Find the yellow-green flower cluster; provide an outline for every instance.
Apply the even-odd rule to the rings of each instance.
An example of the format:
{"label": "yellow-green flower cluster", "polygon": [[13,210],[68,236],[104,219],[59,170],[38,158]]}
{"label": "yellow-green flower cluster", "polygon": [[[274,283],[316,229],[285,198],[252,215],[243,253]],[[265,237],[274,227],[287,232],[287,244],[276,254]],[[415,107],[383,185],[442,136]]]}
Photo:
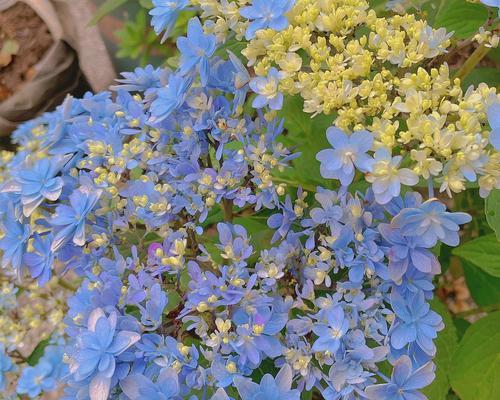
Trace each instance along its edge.
{"label": "yellow-green flower cluster", "polygon": [[[446,52],[451,36],[444,28],[433,29],[425,22],[410,14],[379,18],[365,0],[298,0],[288,16],[291,25],[280,33],[270,29],[260,30],[242,52],[258,76],[265,76],[271,67],[278,67],[286,76],[280,83],[280,91],[290,95],[300,95],[304,101],[304,111],[314,115],[322,113],[336,115],[335,125],[346,131],[365,129],[372,131],[375,137],[375,147],[385,147],[407,157],[407,161],[416,173],[424,179],[436,177],[442,192],[458,192],[464,189],[466,180],[476,180],[476,174],[482,175],[479,181],[484,193],[500,185],[499,156],[488,143],[487,107],[498,100],[497,91],[482,84],[476,89],[471,88],[464,93],[460,86],[460,80],[451,78],[448,66],[444,64],[437,68],[426,68],[427,64],[436,57]],[[494,40],[488,36],[485,40],[494,45]]]}
{"label": "yellow-green flower cluster", "polygon": [[244,37],[246,29],[248,25],[248,21],[241,17],[239,9],[248,4],[250,0],[191,0],[190,2],[192,6],[199,7],[202,11],[201,18],[206,21],[205,28],[211,33],[215,34],[219,42],[223,42],[228,35],[228,32],[235,32],[237,40],[242,40]]}
{"label": "yellow-green flower cluster", "polygon": [[57,277],[52,278],[43,288],[34,283],[24,288],[19,289],[19,285],[15,286],[10,282],[7,276],[1,275],[0,280],[0,343],[4,344],[6,348],[15,348],[24,356],[28,356],[39,342],[52,336],[57,337],[62,335],[65,327],[63,321],[67,308],[67,291],[61,287]]}

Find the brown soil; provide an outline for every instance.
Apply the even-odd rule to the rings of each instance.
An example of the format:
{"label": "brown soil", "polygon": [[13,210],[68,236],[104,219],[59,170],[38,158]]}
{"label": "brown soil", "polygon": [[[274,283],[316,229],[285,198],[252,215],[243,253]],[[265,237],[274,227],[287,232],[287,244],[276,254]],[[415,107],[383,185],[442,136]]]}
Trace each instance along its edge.
{"label": "brown soil", "polygon": [[10,96],[25,82],[30,80],[33,76],[35,72],[34,66],[40,61],[53,42],[51,35],[48,28],[41,18],[28,6],[23,3],[19,2],[0,13],[0,53],[6,42],[15,43],[18,48],[17,52],[10,57],[8,56],[6,61],[4,56],[0,65],[0,103]]}

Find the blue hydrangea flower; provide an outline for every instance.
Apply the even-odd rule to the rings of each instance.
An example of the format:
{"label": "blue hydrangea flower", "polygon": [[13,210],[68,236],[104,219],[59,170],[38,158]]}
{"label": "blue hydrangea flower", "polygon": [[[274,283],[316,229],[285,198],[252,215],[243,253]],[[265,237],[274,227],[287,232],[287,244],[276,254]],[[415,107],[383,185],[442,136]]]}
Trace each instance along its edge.
{"label": "blue hydrangea flower", "polygon": [[357,131],[349,136],[339,129],[335,127],[331,127],[326,131],[327,138],[333,149],[328,149],[322,150],[317,154],[316,159],[321,163],[320,168],[320,172],[323,177],[329,179],[339,179],[342,185],[349,185],[352,181],[355,174],[356,168],[362,172],[369,172],[373,159],[365,153],[373,146],[373,135],[367,131]]}
{"label": "blue hydrangea flower", "polygon": [[269,108],[273,110],[281,110],[283,103],[283,94],[278,89],[279,85],[279,81],[283,78],[283,74],[273,67],[269,71],[267,77],[256,77],[251,80],[249,84],[250,88],[258,95],[252,102],[252,107],[259,109],[269,105]]}
{"label": "blue hydrangea flower", "polygon": [[221,388],[220,387],[210,399],[211,400],[231,400],[231,399],[227,394],[224,389]]}
{"label": "blue hydrangea flower", "polygon": [[404,297],[398,292],[394,292],[391,296],[391,304],[395,312],[397,317],[391,329],[391,345],[397,350],[401,349],[408,344],[416,342],[424,352],[431,356],[435,354],[436,348],[433,341],[437,336],[437,331],[443,330],[444,326],[441,316],[430,309],[430,305],[426,302],[422,290],[415,293],[410,293]]}
{"label": "blue hydrangea flower", "polygon": [[163,311],[168,303],[168,299],[166,294],[161,288],[160,283],[156,283],[152,285],[149,291],[149,298],[146,302],[144,307],[140,305],[139,306],[141,313],[141,323],[147,327],[152,330],[157,328],[161,324]]}
{"label": "blue hydrangea flower", "polygon": [[67,367],[63,362],[63,350],[61,346],[52,345],[46,347],[44,354],[33,368],[31,366],[24,368],[18,381],[16,390],[18,394],[26,394],[31,398],[37,397],[41,392],[50,392],[55,390],[60,382],[61,377],[67,373]]}
{"label": "blue hydrangea flower", "polygon": [[50,279],[51,275],[52,267],[54,263],[54,254],[51,249],[52,241],[52,234],[42,236],[37,233],[33,235],[34,240],[33,245],[34,252],[29,252],[24,255],[24,261],[30,272],[32,278],[37,279],[39,285],[42,286],[46,284]]}
{"label": "blue hydrangea flower", "polygon": [[333,354],[339,349],[341,342],[349,327],[349,322],[345,317],[344,311],[341,306],[337,306],[328,311],[326,314],[328,324],[322,324],[324,323],[316,324],[313,328],[313,332],[319,337],[314,343],[312,347],[313,351],[328,351]]}
{"label": "blue hydrangea flower", "polygon": [[[489,135],[489,140],[495,149],[500,151],[500,102],[496,102],[490,106],[487,111],[488,121],[491,128],[491,131]],[[496,7],[499,7],[498,2],[497,3]]]}
{"label": "blue hydrangea flower", "polygon": [[214,35],[206,35],[203,30],[200,20],[197,18],[193,18],[188,22],[187,37],[179,37],[177,40],[177,46],[181,54],[180,65],[180,71],[182,75],[187,75],[195,69],[199,71],[202,86],[206,86],[208,81],[209,73],[209,58],[214,54],[216,47],[216,39]]}
{"label": "blue hydrangea flower", "polygon": [[61,177],[56,177],[62,167],[68,158],[63,158],[53,159],[45,158],[38,161],[30,168],[20,170],[17,174],[16,178],[3,187],[2,191],[7,192],[15,192],[20,193],[23,207],[23,212],[26,217],[30,216],[35,209],[41,204],[44,199],[52,201],[56,201],[62,193],[63,181]]}
{"label": "blue hydrangea flower", "polygon": [[175,399],[179,392],[178,372],[171,368],[165,368],[160,373],[155,383],[146,376],[139,374],[132,374],[128,376],[120,382],[120,386],[126,396],[132,400],[152,399],[165,400]]}
{"label": "blue hydrangea flower", "polygon": [[5,236],[0,239],[0,249],[3,250],[2,263],[2,268],[5,268],[9,264],[20,273],[20,269],[23,257],[26,250],[27,242],[30,236],[30,226],[27,224],[24,225],[20,223],[11,215],[8,215],[3,221],[2,226]]}
{"label": "blue hydrangea flower", "polygon": [[74,381],[79,382],[86,380],[90,380],[90,400],[96,400],[106,399],[109,393],[112,378],[114,374],[116,365],[116,358],[140,339],[140,334],[135,332],[117,329],[117,313],[113,311],[107,318],[102,308],[96,308],[90,314],[88,320],[87,327],[77,338],[75,353],[70,360],[70,371],[73,375]]}
{"label": "blue hydrangea flower", "polygon": [[133,72],[123,72],[120,74],[123,78],[116,79],[117,85],[110,86],[111,90],[120,90],[130,92],[135,91],[146,92],[158,87],[160,87],[162,82],[165,81],[171,71],[161,68],[156,68],[151,65],[147,65],[144,67],[136,67]]}
{"label": "blue hydrangea flower", "polygon": [[7,355],[5,351],[5,347],[3,343],[0,343],[0,391],[4,390],[4,389],[6,385],[6,379],[5,374],[9,372],[13,372],[17,369],[11,358]]}
{"label": "blue hydrangea flower", "polygon": [[262,378],[260,384],[253,382],[249,379],[241,377],[235,377],[235,385],[242,400],[257,400],[264,399],[287,400],[300,400],[300,392],[296,389],[291,389],[293,376],[291,367],[287,364],[285,364],[274,379],[270,374],[265,374]]}
{"label": "blue hydrangea flower", "polygon": [[85,243],[85,227],[86,219],[88,215],[96,205],[101,195],[101,191],[82,186],[80,189],[74,191],[69,197],[70,205],[62,204],[57,206],[55,214],[51,220],[51,224],[60,228],[54,238],[52,245],[52,250],[55,251],[71,239],[76,246],[83,246]]}
{"label": "blue hydrangea flower", "polygon": [[158,123],[169,117],[172,113],[178,109],[184,104],[187,92],[190,87],[192,82],[192,78],[183,77],[178,74],[170,74],[167,86],[159,89],[156,92],[157,98],[151,103],[151,117],[149,120],[150,123]]}
{"label": "blue hydrangea flower", "polygon": [[369,400],[422,400],[426,398],[418,390],[428,385],[433,381],[435,376],[434,371],[434,364],[428,363],[415,370],[409,357],[405,355],[399,358],[395,363],[390,382],[385,384],[372,385],[366,388],[365,394]]}
{"label": "blue hydrangea flower", "polygon": [[18,381],[17,388],[17,393],[22,394],[27,394],[31,399],[37,396],[42,392],[54,390],[56,383],[55,379],[51,375],[54,366],[47,362],[40,362],[34,367],[28,367],[24,368]]}
{"label": "blue hydrangea flower", "polygon": [[459,212],[450,213],[446,211],[446,206],[435,199],[430,199],[416,208],[407,208],[402,210],[393,220],[393,225],[399,228],[402,234],[408,236],[418,236],[421,241],[428,247],[433,247],[438,241],[438,240],[450,246],[457,246],[459,243],[459,234],[460,224],[471,222],[471,216],[465,213]]}
{"label": "blue hydrangea flower", "polygon": [[393,198],[399,196],[402,184],[412,186],[418,183],[418,176],[411,170],[407,168],[399,168],[403,158],[399,156],[392,157],[389,151],[385,148],[380,148],[375,152],[373,164],[370,172],[366,176],[366,180],[372,184],[372,189],[374,193],[376,201],[380,204],[386,204]]}
{"label": "blue hydrangea flower", "polygon": [[151,24],[153,27],[156,34],[158,35],[163,31],[165,31],[162,37],[161,42],[165,41],[174,26],[181,11],[187,8],[189,4],[189,0],[153,0],[153,8],[148,12],[152,17]]}
{"label": "blue hydrangea flower", "polygon": [[261,29],[270,28],[274,30],[279,31],[286,29],[289,23],[285,15],[289,11],[291,10],[295,3],[295,0],[253,0],[251,6],[247,6],[240,9],[240,15],[250,20],[251,21],[245,33],[245,38],[248,40],[254,38],[256,31]]}

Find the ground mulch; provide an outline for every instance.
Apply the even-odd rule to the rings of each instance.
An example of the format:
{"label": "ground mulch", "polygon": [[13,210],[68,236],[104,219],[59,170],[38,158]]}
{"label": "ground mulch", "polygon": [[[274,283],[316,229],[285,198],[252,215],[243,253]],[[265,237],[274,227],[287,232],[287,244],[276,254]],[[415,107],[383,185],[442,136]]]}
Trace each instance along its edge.
{"label": "ground mulch", "polygon": [[35,66],[43,57],[53,43],[53,39],[47,26],[41,18],[36,14],[34,10],[24,3],[18,2],[11,7],[1,12],[0,13],[0,53],[6,42],[15,43],[17,48],[16,53],[6,57],[0,57],[0,102],[4,101],[14,93],[21,86],[26,82],[32,79],[35,73]]}

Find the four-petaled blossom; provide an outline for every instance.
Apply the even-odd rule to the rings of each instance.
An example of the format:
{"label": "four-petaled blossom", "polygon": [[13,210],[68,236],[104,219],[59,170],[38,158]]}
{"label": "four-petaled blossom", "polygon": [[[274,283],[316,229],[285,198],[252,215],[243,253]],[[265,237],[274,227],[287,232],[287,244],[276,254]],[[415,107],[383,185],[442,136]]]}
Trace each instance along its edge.
{"label": "four-petaled blossom", "polygon": [[328,149],[322,150],[317,154],[316,159],[321,162],[320,169],[320,173],[324,178],[333,179],[339,179],[342,185],[349,185],[352,181],[354,177],[356,168],[363,172],[369,172],[373,159],[365,153],[373,146],[373,135],[367,131],[357,131],[349,136],[339,129],[335,127],[331,127],[326,131],[327,138],[333,149]]}
{"label": "four-petaled blossom", "polygon": [[117,324],[118,314],[114,311],[107,317],[102,308],[96,308],[90,314],[88,319],[87,328],[77,338],[77,346],[75,354],[70,360],[70,371],[74,376],[75,382],[79,382],[90,379],[89,395],[91,400],[103,400],[108,398],[112,378],[114,374],[116,365],[116,358],[140,339],[140,334],[135,332],[123,330],[117,330]]}
{"label": "four-petaled blossom", "polygon": [[182,75],[187,75],[195,69],[198,68],[202,85],[206,86],[209,75],[209,59],[213,54],[216,48],[216,39],[214,35],[206,35],[198,18],[193,18],[188,22],[187,37],[179,37],[177,40],[177,46],[181,54],[180,67],[180,71]]}
{"label": "four-petaled blossom", "polygon": [[273,67],[269,71],[267,77],[255,77],[249,82],[250,89],[259,95],[253,100],[252,105],[255,108],[264,108],[267,104],[271,110],[281,110],[283,103],[283,94],[278,89],[279,85],[279,81],[283,78],[283,74]]}
{"label": "four-petaled blossom", "polygon": [[[488,121],[491,128],[491,131],[489,135],[489,140],[490,142],[496,150],[500,150],[500,102],[496,102],[490,106],[487,111]],[[500,8],[499,11],[500,13]]]}
{"label": "four-petaled blossom", "polygon": [[161,42],[165,41],[175,24],[180,12],[186,8],[189,4],[189,0],[153,0],[153,8],[148,12],[152,17],[151,24],[153,27],[156,34],[159,35],[163,31],[165,31],[162,37]]}
{"label": "four-petaled blossom", "polygon": [[430,362],[425,364],[418,369],[414,369],[411,360],[408,356],[404,355],[399,358],[395,363],[390,382],[385,384],[372,385],[366,388],[365,394],[369,400],[423,400],[427,398],[417,391],[433,382],[435,376],[434,369],[434,364]]}
{"label": "four-petaled blossom", "polygon": [[102,192],[98,190],[87,187],[82,187],[78,190],[75,190],[69,197],[70,205],[62,204],[57,206],[55,214],[51,221],[52,225],[57,226],[62,228],[56,233],[51,247],[54,252],[71,239],[76,246],[83,246],[85,243],[85,223],[88,215],[96,205]]}
{"label": "four-petaled blossom", "polygon": [[120,382],[120,386],[126,396],[132,400],[152,399],[165,400],[169,400],[175,398],[179,393],[178,373],[173,368],[165,368],[160,373],[155,383],[146,376],[139,374],[132,374],[128,376]]}
{"label": "four-petaled blossom", "polygon": [[253,0],[251,6],[244,7],[240,9],[240,15],[250,20],[251,21],[245,33],[245,38],[248,40],[254,38],[256,31],[261,29],[270,28],[276,31],[280,31],[286,29],[289,23],[285,15],[293,6],[296,0]]}
{"label": "four-petaled blossom", "polygon": [[296,389],[291,389],[293,375],[291,367],[287,364],[285,364],[274,379],[270,374],[265,374],[262,378],[260,384],[253,382],[249,379],[237,376],[234,380],[235,385],[242,400],[259,400],[263,399],[284,400],[300,400],[300,392]]}
{"label": "four-petaled blossom", "polygon": [[349,322],[345,317],[344,310],[339,306],[328,311],[326,317],[329,324],[318,324],[314,326],[313,331],[319,338],[314,342],[312,350],[316,351],[327,351],[331,353],[335,353],[339,349],[341,342],[349,327]]}
{"label": "four-petaled blossom", "polygon": [[450,246],[457,246],[459,243],[459,237],[458,232],[460,228],[459,225],[470,222],[472,217],[465,213],[459,212],[451,213],[446,211],[446,206],[435,199],[430,199],[416,208],[407,208],[402,210],[393,220],[393,224],[400,229],[402,234],[408,236],[418,236],[421,241],[428,247],[433,247],[438,241],[438,240]]}
{"label": "four-petaled blossom", "polygon": [[380,148],[375,153],[371,172],[366,175],[366,180],[372,184],[372,188],[375,195],[376,201],[380,204],[387,204],[392,198],[396,197],[400,194],[401,184],[412,186],[418,182],[418,176],[411,170],[407,168],[399,168],[402,161],[402,156],[398,156],[392,157],[389,151],[385,148]]}

